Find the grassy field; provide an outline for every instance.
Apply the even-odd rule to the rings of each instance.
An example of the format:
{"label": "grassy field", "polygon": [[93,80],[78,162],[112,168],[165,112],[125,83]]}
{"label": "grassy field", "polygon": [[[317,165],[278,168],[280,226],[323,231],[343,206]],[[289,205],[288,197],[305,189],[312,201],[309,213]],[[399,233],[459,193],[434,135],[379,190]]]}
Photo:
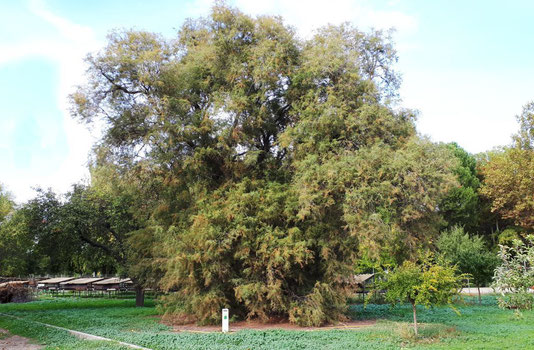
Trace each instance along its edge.
{"label": "grassy field", "polygon": [[41,300],[24,304],[0,304],[0,312],[25,319],[21,320],[0,316],[0,328],[8,329],[11,333],[31,338],[42,344],[47,344],[49,349],[126,349],[118,345],[108,342],[79,340],[65,331],[51,329],[29,321],[38,321],[147,347],[153,349],[361,349],[397,349],[401,348],[428,349],[534,349],[534,312],[524,312],[519,318],[511,311],[497,309],[494,297],[485,297],[482,305],[459,304],[460,317],[449,308],[419,309],[419,319],[423,323],[419,339],[414,339],[410,330],[411,308],[406,306],[392,309],[387,305],[369,305],[364,309],[362,305],[351,305],[350,313],[354,319],[378,319],[377,325],[368,328],[352,331],[345,330],[291,331],[274,330],[266,331],[242,331],[230,334],[210,333],[176,333],[158,322],[153,302],[149,301],[145,308],[135,308],[133,300],[123,300],[60,298]]}

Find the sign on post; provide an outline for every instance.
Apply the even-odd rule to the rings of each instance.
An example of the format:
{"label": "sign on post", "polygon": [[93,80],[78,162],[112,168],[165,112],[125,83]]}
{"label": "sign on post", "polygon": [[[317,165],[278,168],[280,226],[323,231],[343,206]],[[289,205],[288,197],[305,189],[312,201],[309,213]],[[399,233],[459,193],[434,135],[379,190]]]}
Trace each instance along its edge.
{"label": "sign on post", "polygon": [[227,309],[222,309],[222,332],[225,333],[229,332],[229,310]]}

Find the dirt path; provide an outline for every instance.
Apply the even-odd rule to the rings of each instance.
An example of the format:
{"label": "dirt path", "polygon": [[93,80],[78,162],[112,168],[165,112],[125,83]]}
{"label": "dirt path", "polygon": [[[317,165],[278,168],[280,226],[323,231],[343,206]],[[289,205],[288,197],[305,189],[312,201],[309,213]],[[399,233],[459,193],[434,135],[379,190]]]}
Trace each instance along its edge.
{"label": "dirt path", "polygon": [[0,350],[36,350],[44,348],[40,345],[32,344],[28,338],[21,337],[16,335],[9,335],[9,331],[0,328]]}
{"label": "dirt path", "polygon": [[[290,323],[286,321],[273,323],[263,323],[255,321],[246,321],[234,322],[230,324],[230,332],[233,332],[243,330],[274,330],[279,329],[283,330],[304,331],[313,331],[332,330],[336,329],[343,330],[355,330],[374,325],[377,322],[373,320],[367,320],[365,321],[354,321],[342,322],[335,325],[320,327],[301,327]],[[186,332],[221,332],[221,326],[198,326],[195,324],[188,324],[184,325],[171,325],[174,331],[179,332],[185,331]]]}

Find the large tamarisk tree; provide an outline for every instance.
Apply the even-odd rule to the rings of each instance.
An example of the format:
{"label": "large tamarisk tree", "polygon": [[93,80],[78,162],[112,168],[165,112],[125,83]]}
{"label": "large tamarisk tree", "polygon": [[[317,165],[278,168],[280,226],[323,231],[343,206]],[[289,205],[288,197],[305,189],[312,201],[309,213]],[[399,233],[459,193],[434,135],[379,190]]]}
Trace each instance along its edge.
{"label": "large tamarisk tree", "polygon": [[447,149],[417,136],[412,112],[392,109],[388,101],[396,96],[399,80],[392,67],[397,57],[388,37],[380,32],[363,33],[349,25],[324,27],[308,40],[302,40],[278,17],[250,17],[235,9],[217,4],[208,18],[187,21],[172,41],[150,33],[129,31],[110,34],[108,46],[88,59],[89,82],[72,94],[73,114],[85,122],[100,120],[105,129],[99,148],[107,150],[100,162],[116,167],[118,175],[133,179],[141,173],[145,180],[130,182],[141,193],[157,192],[154,196],[144,196],[150,216],[136,243],[135,249],[142,252],[137,268],[144,269],[153,258],[165,270],[158,286],[172,292],[163,302],[168,313],[199,322],[218,322],[221,307],[230,307],[236,316],[266,320],[272,317],[286,317],[297,324],[318,325],[343,319],[350,274],[359,255],[375,256],[383,250],[400,261],[427,246],[439,226],[438,202],[455,183],[451,170],[456,164]]}

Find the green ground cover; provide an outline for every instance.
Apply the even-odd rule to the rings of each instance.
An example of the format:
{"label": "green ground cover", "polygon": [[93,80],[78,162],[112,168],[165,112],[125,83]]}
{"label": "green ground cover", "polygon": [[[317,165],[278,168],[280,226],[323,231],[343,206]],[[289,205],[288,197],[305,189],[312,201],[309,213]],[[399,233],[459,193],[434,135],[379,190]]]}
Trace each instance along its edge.
{"label": "green ground cover", "polygon": [[[350,314],[356,319],[378,319],[376,326],[354,331],[340,330],[318,331],[242,331],[230,334],[174,333],[166,326],[158,323],[157,312],[153,302],[149,300],[145,308],[134,308],[134,300],[123,300],[59,298],[42,300],[24,304],[0,304],[0,312],[23,318],[51,324],[131,343],[154,349],[367,349],[396,349],[404,347],[422,349],[534,349],[534,312],[524,312],[521,317],[514,316],[514,312],[498,309],[494,297],[485,297],[483,305],[458,304],[459,316],[447,307],[428,310],[421,308],[418,315],[422,325],[420,338],[414,339],[410,330],[411,306],[391,308],[387,305],[368,305],[366,309],[361,305],[351,305]],[[0,328],[8,329],[11,333],[31,338],[42,344],[48,344],[48,349],[125,349],[120,346],[107,342],[82,341],[64,331],[51,329],[26,321],[0,316]]]}

